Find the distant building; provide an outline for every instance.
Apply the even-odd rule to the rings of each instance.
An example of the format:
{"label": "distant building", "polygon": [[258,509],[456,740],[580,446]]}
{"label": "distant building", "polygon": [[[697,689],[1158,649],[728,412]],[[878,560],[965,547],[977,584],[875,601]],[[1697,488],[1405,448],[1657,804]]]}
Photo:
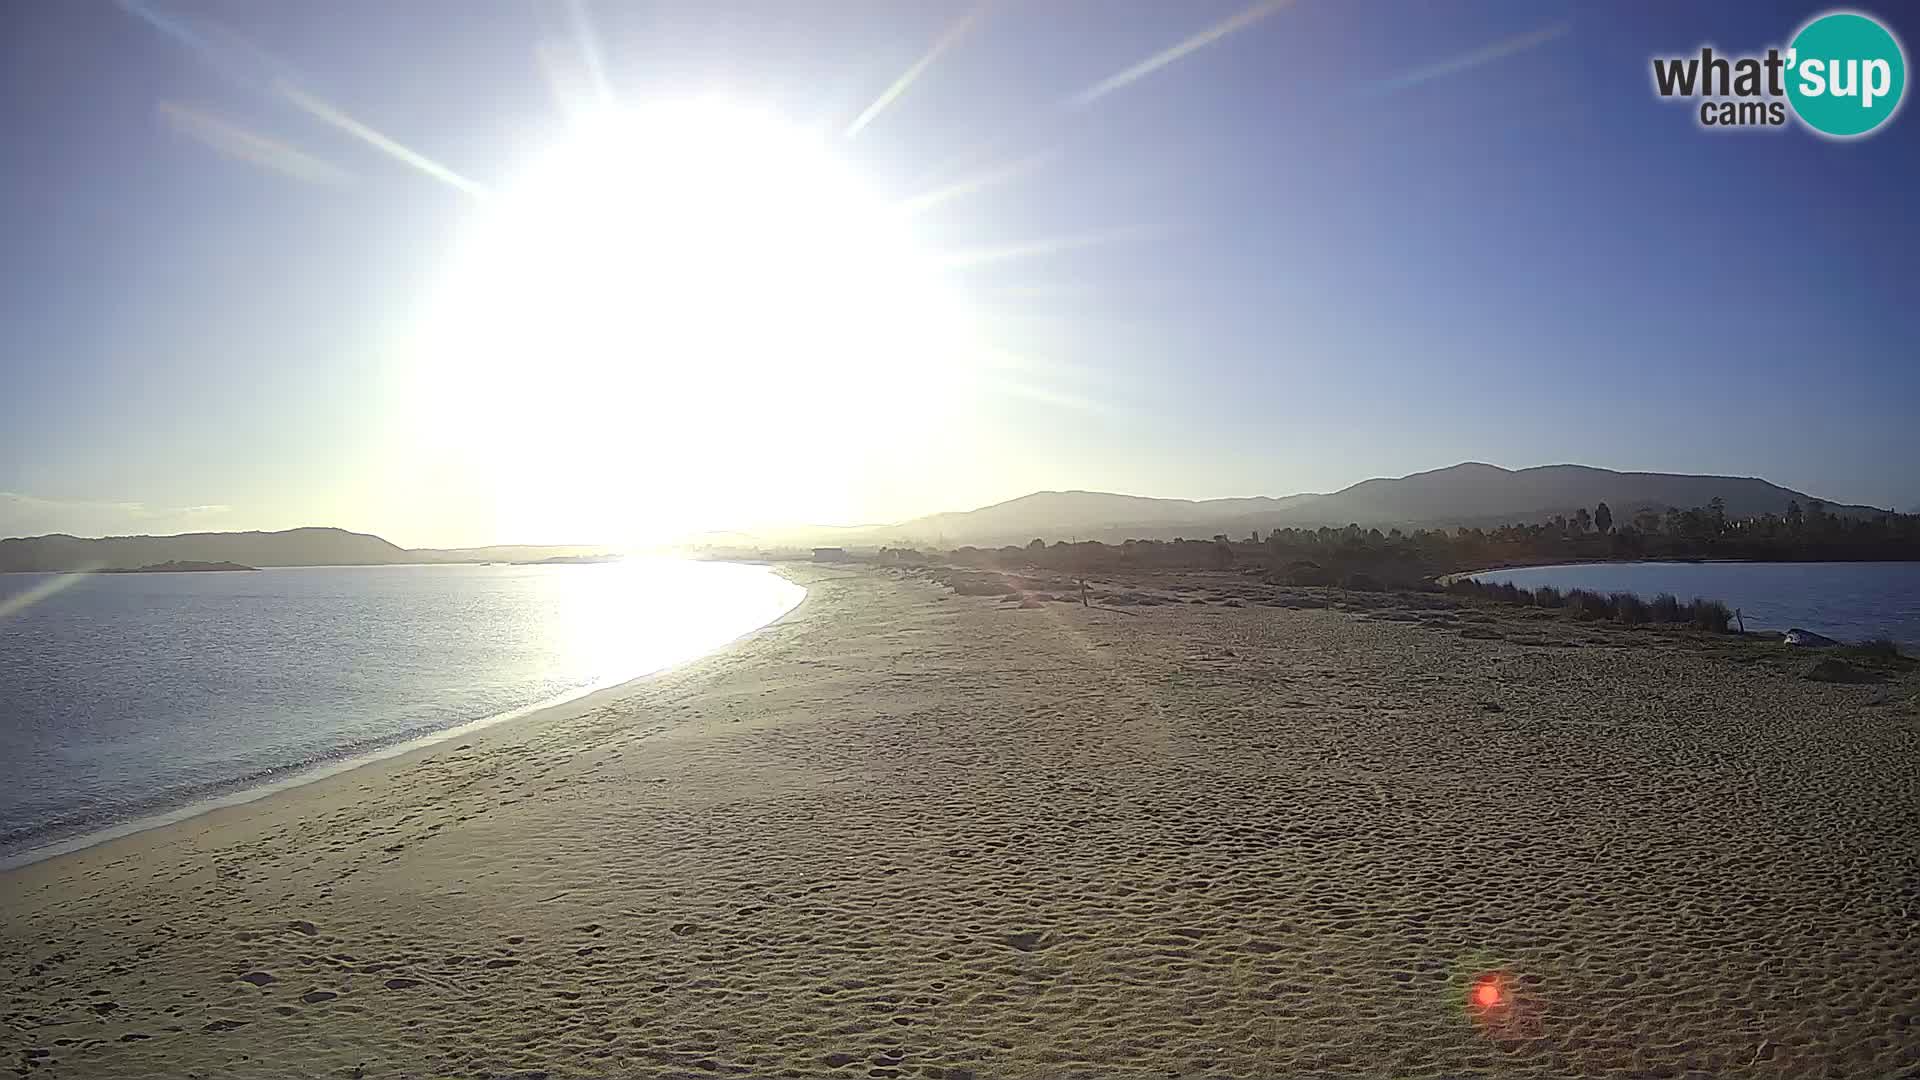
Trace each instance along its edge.
{"label": "distant building", "polygon": [[845,549],[840,547],[815,547],[813,551],[813,562],[844,562],[849,561],[848,555]]}

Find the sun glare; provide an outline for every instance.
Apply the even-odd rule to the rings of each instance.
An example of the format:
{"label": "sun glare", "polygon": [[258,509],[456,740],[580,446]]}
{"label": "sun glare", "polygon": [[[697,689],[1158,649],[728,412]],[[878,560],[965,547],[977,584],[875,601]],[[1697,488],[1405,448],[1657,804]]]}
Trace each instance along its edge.
{"label": "sun glare", "polygon": [[[568,531],[642,539],[699,523],[742,519],[823,520],[848,511],[855,461],[901,464],[951,418],[954,395],[927,392],[966,368],[979,351],[964,304],[914,242],[906,218],[831,153],[826,138],[786,125],[773,115],[720,103],[684,103],[614,111],[581,123],[480,206],[426,327],[423,405],[439,421],[421,432],[443,452],[488,470],[505,533]],[[788,467],[797,455],[834,465],[800,474]]]}

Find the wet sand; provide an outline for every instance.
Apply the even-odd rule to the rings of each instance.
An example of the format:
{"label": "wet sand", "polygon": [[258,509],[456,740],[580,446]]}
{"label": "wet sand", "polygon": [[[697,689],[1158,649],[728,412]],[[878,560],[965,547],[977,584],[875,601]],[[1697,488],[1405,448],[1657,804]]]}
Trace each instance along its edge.
{"label": "wet sand", "polygon": [[799,610],[722,654],[581,703],[240,806],[0,875],[0,1067],[39,1077],[1085,1076],[1888,1076],[1920,1071],[1920,685],[1808,683],[1779,646],[1720,644],[1512,615],[1393,609],[1356,613],[1268,606],[1224,576],[1113,609],[968,596],[870,571],[796,570],[811,594]]}

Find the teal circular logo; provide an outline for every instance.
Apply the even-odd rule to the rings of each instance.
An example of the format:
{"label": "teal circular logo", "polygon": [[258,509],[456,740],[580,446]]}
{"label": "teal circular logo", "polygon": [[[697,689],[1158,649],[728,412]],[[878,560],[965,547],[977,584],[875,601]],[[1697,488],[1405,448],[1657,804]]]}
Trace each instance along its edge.
{"label": "teal circular logo", "polygon": [[1871,17],[1851,12],[1835,12],[1816,18],[1801,29],[1789,47],[1787,94],[1798,117],[1817,132],[1842,139],[1868,134],[1892,117],[1901,102],[1905,85],[1905,55],[1899,43],[1887,29]]}

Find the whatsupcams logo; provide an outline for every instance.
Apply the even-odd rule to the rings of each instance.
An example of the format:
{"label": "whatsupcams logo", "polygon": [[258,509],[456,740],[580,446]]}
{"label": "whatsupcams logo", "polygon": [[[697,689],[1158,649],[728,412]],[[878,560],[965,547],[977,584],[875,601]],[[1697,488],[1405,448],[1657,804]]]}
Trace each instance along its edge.
{"label": "whatsupcams logo", "polygon": [[1883,127],[1899,109],[1905,86],[1906,62],[1902,46],[1887,27],[1870,16],[1850,11],[1835,11],[1817,17],[1798,30],[1787,49],[1770,48],[1762,55],[1724,56],[1705,46],[1695,55],[1652,59],[1654,91],[1662,98],[1698,99],[1697,122],[1708,129],[1784,127],[1790,114],[1819,135],[1841,139],[1867,135]]}

